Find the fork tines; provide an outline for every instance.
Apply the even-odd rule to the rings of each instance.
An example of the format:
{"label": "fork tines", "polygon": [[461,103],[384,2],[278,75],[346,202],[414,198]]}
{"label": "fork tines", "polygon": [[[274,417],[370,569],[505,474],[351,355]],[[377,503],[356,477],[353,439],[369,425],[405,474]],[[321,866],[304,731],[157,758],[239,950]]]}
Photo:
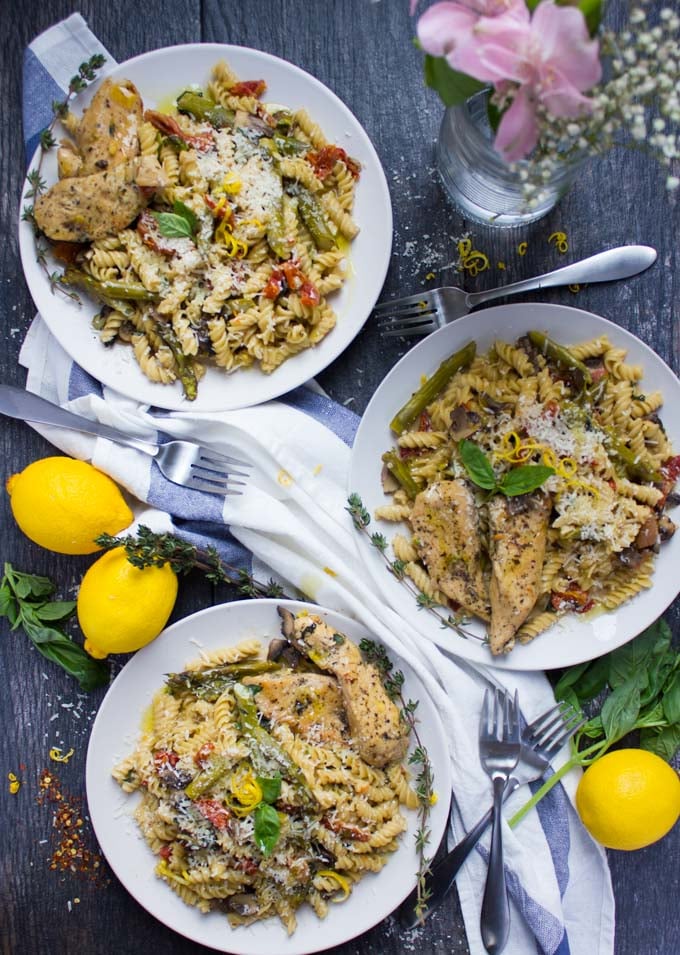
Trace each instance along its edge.
{"label": "fork tines", "polygon": [[207,450],[202,448],[197,461],[191,464],[191,473],[190,477],[191,487],[211,493],[222,495],[239,495],[243,492],[234,488],[239,487],[245,487],[247,482],[243,480],[235,480],[235,478],[249,478],[249,470],[232,470],[231,465],[242,468],[250,468],[249,463],[230,456]]}

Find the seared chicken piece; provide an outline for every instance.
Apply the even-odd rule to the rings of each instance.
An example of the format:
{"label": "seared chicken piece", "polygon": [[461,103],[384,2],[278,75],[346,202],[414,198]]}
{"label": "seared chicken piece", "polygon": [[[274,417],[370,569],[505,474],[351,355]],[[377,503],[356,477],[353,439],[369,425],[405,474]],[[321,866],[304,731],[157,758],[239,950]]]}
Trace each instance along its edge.
{"label": "seared chicken piece", "polygon": [[448,597],[476,616],[488,621],[490,614],[487,584],[483,574],[481,561],[482,553],[477,507],[472,492],[462,479],[432,483],[416,497],[410,519],[416,539],[416,548],[435,586]]}
{"label": "seared chicken piece", "polygon": [[550,496],[540,491],[520,498],[507,498],[500,494],[491,499],[488,508],[490,525],[489,529],[492,572],[490,592],[491,599],[490,650],[496,655],[511,647],[516,632],[534,607],[538,594],[545,553],[548,523],[552,505]]}
{"label": "seared chicken piece", "polygon": [[242,682],[247,685],[258,685],[260,689],[254,698],[258,711],[270,720],[288,725],[292,731],[315,743],[342,743],[346,733],[342,693],[336,680],[329,676],[311,673],[298,673],[290,670],[285,672],[245,677]]}
{"label": "seared chicken piece", "polygon": [[86,242],[112,235],[127,227],[137,216],[147,204],[147,200],[136,182],[137,160],[131,160],[112,169],[91,175],[65,178],[56,183],[50,190],[36,200],[34,212],[37,225],[49,239],[73,242]]}
{"label": "seared chicken piece", "polygon": [[75,135],[76,143],[83,162],[79,175],[84,176],[113,168],[137,156],[140,150],[138,133],[143,114],[143,104],[137,89],[130,81],[107,79],[100,87],[82,116]]}
{"label": "seared chicken piece", "polygon": [[372,766],[381,767],[403,758],[408,748],[408,728],[402,719],[398,708],[387,695],[377,668],[363,660],[360,650],[354,643],[325,623],[320,617],[304,614],[294,617],[289,611],[278,608],[283,621],[283,633],[296,647],[320,668],[333,674],[337,679],[342,696],[350,732],[363,759]]}
{"label": "seared chicken piece", "polygon": [[58,174],[59,179],[80,176],[82,167],[82,159],[75,149],[74,145],[70,141],[64,140],[57,151]]}

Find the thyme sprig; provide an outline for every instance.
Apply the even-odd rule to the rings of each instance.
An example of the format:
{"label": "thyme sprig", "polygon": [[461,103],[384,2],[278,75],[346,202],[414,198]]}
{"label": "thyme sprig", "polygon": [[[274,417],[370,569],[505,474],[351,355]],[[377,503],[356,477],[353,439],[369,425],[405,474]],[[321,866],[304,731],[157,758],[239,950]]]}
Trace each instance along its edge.
{"label": "thyme sprig", "polygon": [[378,551],[387,567],[388,571],[415,597],[418,609],[426,610],[439,620],[442,629],[451,629],[465,639],[470,639],[484,643],[488,643],[488,638],[479,636],[461,626],[459,619],[454,615],[444,615],[438,608],[437,602],[429,595],[419,590],[413,581],[406,575],[406,563],[400,559],[391,560],[387,552],[387,541],[383,534],[368,531],[371,520],[370,514],[364,506],[361,497],[356,493],[352,493],[348,498],[346,509],[351,517],[355,528],[369,539],[371,545]]}
{"label": "thyme sprig", "polygon": [[105,533],[96,538],[96,543],[106,550],[124,546],[129,563],[140,569],[153,566],[158,567],[168,564],[177,575],[185,575],[194,570],[200,570],[210,582],[215,584],[222,583],[234,586],[241,595],[252,598],[265,597],[290,599],[281,586],[271,578],[266,582],[260,581],[246,571],[222,561],[217,550],[213,547],[202,549],[169,533],[156,533],[146,526],[140,525],[136,534],[118,538]]}
{"label": "thyme sprig", "polygon": [[366,660],[377,667],[388,697],[401,705],[401,714],[417,744],[409,756],[409,765],[416,767],[415,780],[415,791],[418,797],[418,828],[415,839],[416,848],[418,856],[416,916],[420,919],[424,916],[431,893],[426,883],[430,868],[431,856],[426,855],[431,836],[429,818],[432,807],[436,802],[436,795],[434,789],[434,774],[429,755],[419,736],[417,715],[418,701],[406,700],[403,694],[404,674],[395,668],[383,646],[369,639],[361,639],[359,646]]}
{"label": "thyme sprig", "polygon": [[80,64],[78,71],[70,80],[66,96],[63,101],[53,101],[52,106],[53,117],[49,125],[40,134],[40,152],[37,165],[27,176],[29,187],[25,197],[32,201],[23,207],[21,219],[32,224],[36,245],[36,260],[45,274],[53,294],[57,291],[72,300],[80,303],[80,296],[75,292],[62,284],[60,272],[50,272],[47,260],[48,246],[44,235],[37,224],[34,213],[34,201],[46,191],[47,185],[42,176],[42,168],[45,155],[58,143],[54,134],[57,122],[64,120],[68,114],[72,100],[96,79],[97,73],[106,61],[102,54],[94,54],[90,59]]}

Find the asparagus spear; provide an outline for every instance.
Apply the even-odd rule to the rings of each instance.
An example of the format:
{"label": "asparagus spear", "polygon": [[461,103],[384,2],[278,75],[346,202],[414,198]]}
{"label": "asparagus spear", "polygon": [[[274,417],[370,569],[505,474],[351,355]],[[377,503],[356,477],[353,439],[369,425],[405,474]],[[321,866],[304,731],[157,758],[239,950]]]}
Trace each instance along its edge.
{"label": "asparagus spear", "polygon": [[197,393],[197,378],[191,360],[183,352],[181,346],[171,326],[162,322],[156,322],[155,326],[158,333],[172,351],[185,395],[190,400],[195,400]]}
{"label": "asparagus spear", "polygon": [[191,800],[195,800],[199,798],[207,792],[227,773],[230,764],[229,761],[221,757],[215,757],[207,768],[200,771],[186,787],[184,792]]}
{"label": "asparagus spear", "polygon": [[187,690],[191,692],[196,697],[210,701],[216,700],[227,687],[247,676],[252,676],[279,670],[281,665],[273,661],[263,660],[247,660],[236,663],[227,664],[201,671],[185,671],[178,673],[171,673],[167,675],[166,684],[171,695],[178,695]]}
{"label": "asparagus spear", "polygon": [[291,250],[286,240],[286,232],[283,211],[283,202],[281,199],[273,211],[267,229],[267,240],[269,245],[279,259],[286,259],[290,258]]}
{"label": "asparagus spear", "polygon": [[115,281],[99,281],[81,270],[68,267],[59,281],[66,285],[75,285],[85,289],[109,305],[111,300],[137,301],[148,302],[157,300],[158,296],[138,283]]}
{"label": "asparagus spear", "polygon": [[528,336],[531,342],[545,355],[553,362],[569,369],[580,372],[586,385],[590,385],[592,381],[592,376],[588,367],[571,353],[568,348],[552,340],[542,332],[536,331],[529,331]]}
{"label": "asparagus spear", "polygon": [[415,419],[436,397],[446,386],[455,373],[461,368],[471,363],[476,353],[476,342],[471,342],[442,362],[438,368],[411,397],[397,413],[390,424],[391,430],[397,434],[401,434]]}
{"label": "asparagus spear", "polygon": [[411,499],[415,498],[421,489],[413,477],[407,462],[399,457],[398,453],[393,450],[383,454],[382,459],[388,469],[406,492]]}
{"label": "asparagus spear", "polygon": [[236,682],[233,690],[237,706],[241,731],[248,739],[252,763],[259,775],[267,777],[272,775],[272,762],[295,788],[300,796],[308,803],[314,803],[314,799],[308,787],[303,772],[283,749],[275,738],[260,724],[257,709],[250,690]]}
{"label": "asparagus spear", "polygon": [[334,235],[330,230],[322,207],[316,198],[305,187],[299,186],[296,192],[298,196],[298,209],[301,217],[308,229],[316,246],[325,251],[335,247],[336,243]]}
{"label": "asparagus spear", "polygon": [[198,121],[210,123],[216,129],[233,126],[235,117],[234,111],[226,108],[207,97],[199,93],[187,90],[182,93],[177,99],[177,107],[180,112],[188,114]]}
{"label": "asparagus spear", "polygon": [[265,147],[271,155],[298,156],[310,149],[306,144],[294,138],[283,135],[279,133],[273,133],[271,137],[265,137],[260,140],[260,144]]}

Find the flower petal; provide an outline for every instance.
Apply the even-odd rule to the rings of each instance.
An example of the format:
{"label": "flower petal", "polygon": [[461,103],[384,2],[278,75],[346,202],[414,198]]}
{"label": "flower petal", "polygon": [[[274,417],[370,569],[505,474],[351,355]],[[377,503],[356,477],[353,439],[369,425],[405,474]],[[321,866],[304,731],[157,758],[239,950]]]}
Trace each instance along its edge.
{"label": "flower petal", "polygon": [[557,6],[550,0],[543,0],[535,10],[531,23],[535,43],[540,47],[540,57],[545,69],[553,68],[559,71],[568,82],[579,91],[588,90],[601,80],[602,68],[599,58],[599,42],[595,39],[591,41],[583,14],[578,8],[569,6]]}
{"label": "flower petal", "polygon": [[495,148],[507,162],[514,162],[522,159],[529,155],[536,145],[538,140],[538,126],[533,99],[529,87],[525,86],[519,90],[512,103],[501,119],[495,140]]}
{"label": "flower petal", "polygon": [[540,85],[537,89],[538,97],[552,115],[559,117],[576,117],[590,113],[593,106],[592,100],[584,95],[567,80],[565,76],[553,68],[546,77],[542,79]]}
{"label": "flower petal", "polygon": [[423,49],[428,53],[434,56],[444,56],[452,51],[461,40],[466,38],[479,18],[478,14],[467,7],[455,2],[441,2],[433,5],[418,19],[417,32],[418,38]]}
{"label": "flower petal", "polygon": [[452,67],[481,81],[494,83],[504,80],[519,82],[527,79],[525,64],[525,54],[531,31],[529,24],[521,22],[509,14],[501,17],[491,18],[481,18],[466,40],[458,45],[446,58]]}

